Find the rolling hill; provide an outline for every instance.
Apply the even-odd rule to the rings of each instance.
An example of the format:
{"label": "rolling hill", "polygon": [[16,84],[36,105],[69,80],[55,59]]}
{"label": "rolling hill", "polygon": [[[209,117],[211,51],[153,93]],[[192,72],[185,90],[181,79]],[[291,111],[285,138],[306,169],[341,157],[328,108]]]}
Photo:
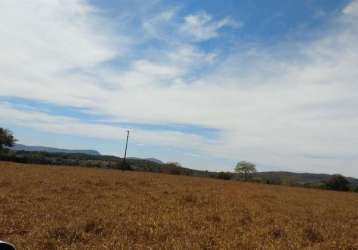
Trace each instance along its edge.
{"label": "rolling hill", "polygon": [[11,148],[12,150],[19,151],[39,152],[59,153],[78,154],[95,155],[99,156],[101,154],[97,151],[93,150],[78,150],[62,149],[50,147],[36,146],[29,146],[21,144],[16,144],[15,146]]}

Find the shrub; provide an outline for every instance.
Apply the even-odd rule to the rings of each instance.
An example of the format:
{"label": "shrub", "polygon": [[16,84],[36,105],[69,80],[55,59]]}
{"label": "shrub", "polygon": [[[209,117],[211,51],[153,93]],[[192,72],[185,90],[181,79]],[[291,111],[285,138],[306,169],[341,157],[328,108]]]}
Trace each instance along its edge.
{"label": "shrub", "polygon": [[169,172],[170,174],[175,175],[180,175],[181,173],[180,169],[177,169],[173,168],[175,169],[170,169]]}
{"label": "shrub", "polygon": [[263,182],[264,184],[275,185],[281,185],[282,183],[281,179],[277,178],[271,178],[269,179],[264,179]]}
{"label": "shrub", "polygon": [[123,161],[118,164],[118,168],[121,170],[132,170],[131,165],[125,161]]}
{"label": "shrub", "polygon": [[226,172],[219,172],[216,177],[216,178],[225,180],[229,180],[232,179],[233,175],[232,173]]}
{"label": "shrub", "polygon": [[325,185],[326,189],[340,191],[348,191],[349,189],[349,182],[344,176],[340,175],[333,175],[331,178],[326,181],[325,180]]}

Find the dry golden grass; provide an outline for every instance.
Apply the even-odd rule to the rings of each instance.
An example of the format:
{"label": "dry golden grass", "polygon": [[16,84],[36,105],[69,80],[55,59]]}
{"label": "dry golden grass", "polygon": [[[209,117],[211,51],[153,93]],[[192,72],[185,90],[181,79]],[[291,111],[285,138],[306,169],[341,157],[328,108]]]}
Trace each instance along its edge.
{"label": "dry golden grass", "polygon": [[298,188],[254,184],[210,179],[135,172],[67,167],[53,167],[4,163],[0,163],[0,238],[14,243],[20,249],[285,249],[358,249],[358,195],[353,193],[344,193]]}

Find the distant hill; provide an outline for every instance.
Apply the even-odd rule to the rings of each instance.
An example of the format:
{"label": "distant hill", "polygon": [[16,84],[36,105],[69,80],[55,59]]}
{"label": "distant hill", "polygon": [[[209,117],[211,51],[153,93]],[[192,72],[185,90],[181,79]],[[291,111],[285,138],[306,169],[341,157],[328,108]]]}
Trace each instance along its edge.
{"label": "distant hill", "polygon": [[82,154],[99,156],[101,154],[97,151],[93,150],[76,150],[62,149],[49,147],[37,146],[29,146],[20,144],[16,144],[15,146],[11,148],[12,150],[19,151],[39,152],[57,153],[76,154]]}
{"label": "distant hill", "polygon": [[128,157],[128,159],[133,160],[143,160],[153,162],[159,164],[164,164],[164,162],[158,159],[154,158],[144,158],[132,157]]}
{"label": "distant hill", "polygon": [[[1,156],[0,160],[7,160],[28,163],[32,163],[56,165],[73,165],[88,166],[104,168],[117,168],[122,161],[121,157],[106,155],[102,155],[98,152],[94,150],[74,150],[37,146],[27,146],[18,144],[11,148],[13,153]],[[224,172],[215,172],[191,169],[183,167],[179,165],[167,164],[155,158],[148,158],[128,157],[127,162],[133,170],[165,173],[186,175],[208,177],[220,177]],[[280,171],[272,171],[270,172],[258,172],[253,175],[255,180],[265,183],[277,184],[300,185],[318,186],[331,177],[333,175],[325,174],[299,173]],[[350,177],[346,177],[352,186],[358,186],[358,179]],[[231,172],[225,172],[231,179],[240,179],[239,175]]]}
{"label": "distant hill", "polygon": [[[280,171],[272,171],[270,172],[259,172],[255,174],[255,177],[276,182],[274,181],[287,182],[295,182],[301,184],[316,184],[321,183],[326,180],[333,176],[329,174],[325,174],[303,173],[299,173]],[[347,177],[348,181],[354,186],[358,186],[358,179],[350,177]]]}

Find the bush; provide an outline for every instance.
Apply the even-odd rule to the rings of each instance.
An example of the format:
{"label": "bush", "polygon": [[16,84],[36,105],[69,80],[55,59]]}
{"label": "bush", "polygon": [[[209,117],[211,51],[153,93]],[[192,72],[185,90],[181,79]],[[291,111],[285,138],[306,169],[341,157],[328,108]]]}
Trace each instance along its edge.
{"label": "bush", "polygon": [[233,175],[232,173],[226,172],[219,172],[216,176],[216,178],[225,180],[229,180],[232,179]]}
{"label": "bush", "polygon": [[269,179],[263,179],[263,183],[265,184],[274,185],[281,185],[282,183],[281,179],[277,178],[271,178]]}
{"label": "bush", "polygon": [[169,174],[176,175],[180,175],[181,173],[180,169],[172,168],[174,169],[170,169],[169,172]]}
{"label": "bush", "polygon": [[123,162],[123,161],[118,164],[118,168],[121,170],[132,170],[131,166],[130,165],[130,164],[125,161]]}
{"label": "bush", "polygon": [[340,175],[333,175],[331,178],[326,181],[325,182],[325,188],[329,190],[344,191],[348,191],[349,189],[349,182],[344,176]]}

